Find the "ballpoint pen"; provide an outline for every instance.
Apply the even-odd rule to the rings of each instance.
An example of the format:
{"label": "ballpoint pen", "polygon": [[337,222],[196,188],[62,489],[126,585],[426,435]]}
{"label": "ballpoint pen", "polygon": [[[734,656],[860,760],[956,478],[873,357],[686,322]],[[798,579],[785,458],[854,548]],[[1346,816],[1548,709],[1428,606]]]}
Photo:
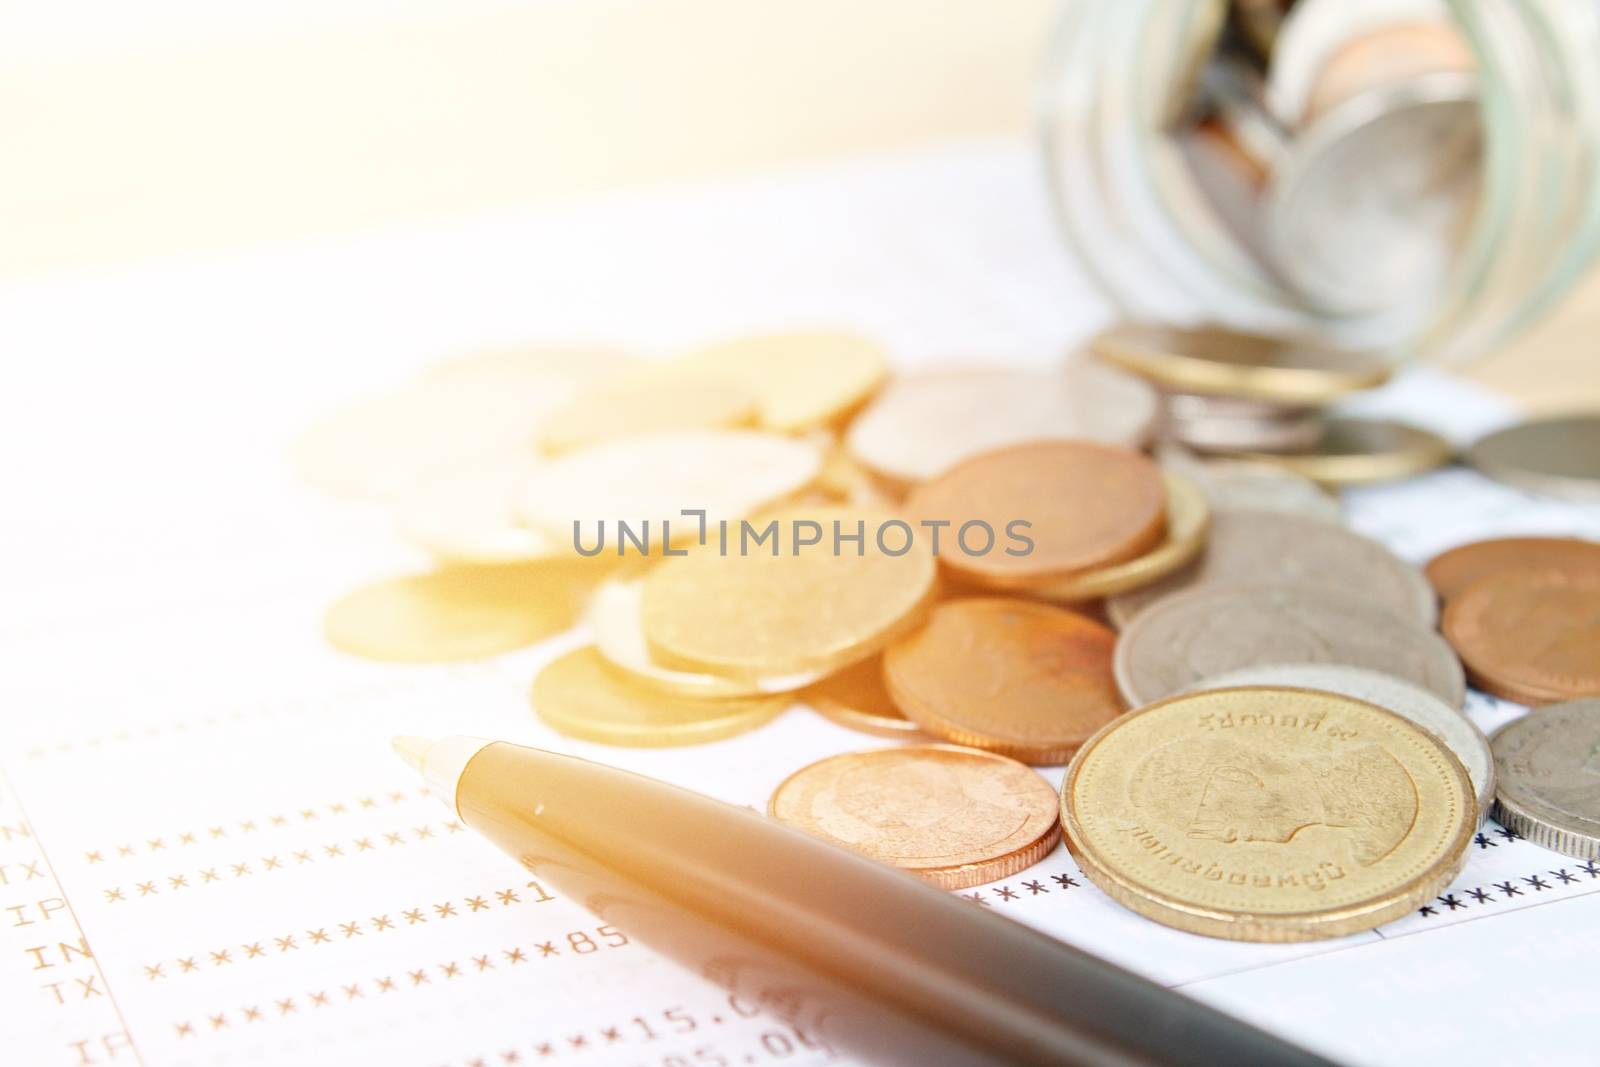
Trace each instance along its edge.
{"label": "ballpoint pen", "polygon": [[1327,1060],[1089,954],[957,899],[905,874],[736,806],[608,766],[528,747],[459,736],[433,741],[401,736],[393,746],[464,821],[552,886],[641,941],[788,1022],[819,1045],[878,1063],[924,1067],[951,1065],[1322,1064]]}

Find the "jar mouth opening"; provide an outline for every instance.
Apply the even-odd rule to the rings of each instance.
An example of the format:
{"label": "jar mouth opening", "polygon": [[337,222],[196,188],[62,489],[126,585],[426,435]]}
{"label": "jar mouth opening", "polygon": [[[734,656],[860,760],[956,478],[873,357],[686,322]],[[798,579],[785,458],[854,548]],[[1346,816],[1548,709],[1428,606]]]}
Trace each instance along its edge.
{"label": "jar mouth opening", "polygon": [[[1447,0],[1452,27],[1475,59],[1477,71],[1441,70],[1351,94],[1308,122],[1248,210],[1221,204],[1201,186],[1194,164],[1194,140],[1173,133],[1172,101],[1190,75],[1181,60],[1205,25],[1210,0],[1124,0],[1116,6],[1071,0],[1060,25],[1040,98],[1040,131],[1059,224],[1093,281],[1131,317],[1184,321],[1215,320],[1242,328],[1310,333],[1339,344],[1456,359],[1481,353],[1542,310],[1582,272],[1600,235],[1600,207],[1594,179],[1600,120],[1572,80],[1591,79],[1600,95],[1600,73],[1588,72],[1586,46],[1600,46],[1600,11],[1585,14],[1587,34],[1551,22],[1573,13],[1509,0]],[[1126,264],[1116,262],[1124,242],[1138,249]]]}

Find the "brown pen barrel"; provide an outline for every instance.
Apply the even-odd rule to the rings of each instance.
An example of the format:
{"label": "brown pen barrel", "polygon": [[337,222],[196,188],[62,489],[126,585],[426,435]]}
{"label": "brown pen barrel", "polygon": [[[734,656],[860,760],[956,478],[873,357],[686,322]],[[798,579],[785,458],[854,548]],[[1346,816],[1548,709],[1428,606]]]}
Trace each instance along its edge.
{"label": "brown pen barrel", "polygon": [[457,785],[457,806],[464,820],[552,886],[643,942],[792,1024],[815,1042],[883,1064],[928,1065],[1000,1064],[1325,1064],[1329,1061],[1086,953],[939,891],[906,875],[737,807],[644,777],[583,760],[505,743],[493,743],[471,758]]}

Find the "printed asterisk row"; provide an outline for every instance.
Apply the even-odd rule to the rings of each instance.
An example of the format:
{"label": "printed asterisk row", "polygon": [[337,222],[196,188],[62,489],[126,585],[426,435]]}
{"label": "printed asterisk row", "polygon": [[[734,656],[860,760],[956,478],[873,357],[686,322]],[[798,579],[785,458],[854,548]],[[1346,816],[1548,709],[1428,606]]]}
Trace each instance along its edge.
{"label": "printed asterisk row", "polygon": [[1421,907],[1418,913],[1425,917],[1463,909],[1473,905],[1482,905],[1581,882],[1585,874],[1590,879],[1600,878],[1600,865],[1593,861],[1577,864],[1575,870],[1562,868],[1492,883],[1487,887],[1477,887],[1437,897],[1435,902]]}

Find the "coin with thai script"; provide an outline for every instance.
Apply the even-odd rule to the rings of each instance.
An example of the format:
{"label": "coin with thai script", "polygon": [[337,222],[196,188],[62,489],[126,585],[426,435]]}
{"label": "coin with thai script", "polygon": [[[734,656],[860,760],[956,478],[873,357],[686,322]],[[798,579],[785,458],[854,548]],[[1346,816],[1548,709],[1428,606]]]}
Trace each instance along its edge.
{"label": "coin with thai script", "polygon": [[542,720],[562,734],[603,743],[635,747],[659,747],[703,743],[739,734],[766,723],[788,707],[793,699],[787,694],[721,698],[707,698],[665,693],[610,665],[591,645],[573,650],[549,663],[536,675],[531,692],[532,705]]}
{"label": "coin with thai script", "polygon": [[1003,754],[1033,764],[1063,764],[1089,735],[1122,711],[1111,667],[1115,633],[1089,618],[1062,608],[1026,601],[984,597],[950,600],[936,606],[925,626],[892,645],[884,655],[884,677],[896,706],[928,733],[952,742]]}
{"label": "coin with thai script", "polygon": [[1539,567],[1600,569],[1600,543],[1576,538],[1546,537],[1510,537],[1478,541],[1458,546],[1437,555],[1425,565],[1424,572],[1441,600],[1448,602],[1479,579],[1496,572],[1519,567]]}
{"label": "coin with thai script", "polygon": [[1190,688],[1189,692],[1256,686],[1309,689],[1336,693],[1371,703],[1400,715],[1429,731],[1446,744],[1462,763],[1472,781],[1481,820],[1487,818],[1495,796],[1495,768],[1487,737],[1467,716],[1424,689],[1389,675],[1361,668],[1328,664],[1284,664],[1239,669],[1208,678]]}
{"label": "coin with thai script", "polygon": [[1052,583],[1079,572],[1132,560],[1160,545],[1166,531],[1166,490],[1159,467],[1142,454],[1129,449],[1080,441],[1043,441],[1008,447],[972,457],[913,491],[903,509],[922,526],[942,535],[939,557],[943,565],[966,580],[1000,589]]}
{"label": "coin with thai script", "polygon": [[783,781],[770,797],[769,814],[783,822],[912,873],[944,889],[961,889],[999,879],[1026,869],[1049,853],[1059,840],[1055,793],[1041,776],[1019,762],[989,753],[942,745],[920,745],[842,754],[807,766]]}
{"label": "coin with thai script", "polygon": [[1468,449],[1466,458],[1473,466],[1490,477],[1522,489],[1581,502],[1600,502],[1600,415],[1588,414],[1547,418],[1518,424],[1482,438]]}
{"label": "coin with thai script", "polygon": [[1137,449],[1149,441],[1158,417],[1157,393],[1141,379],[1077,358],[1058,371],[1011,368],[952,369],[926,372],[895,379],[852,423],[845,440],[851,454],[880,479],[903,490],[941,474],[962,461],[991,450],[1037,440],[1089,440]]}
{"label": "coin with thai script", "polygon": [[1378,353],[1334,348],[1314,341],[1248,333],[1213,326],[1184,328],[1127,323],[1105,330],[1092,339],[1091,348],[1102,359],[1172,390],[1293,404],[1320,404],[1385,381],[1393,366]]}
{"label": "coin with thai script", "polygon": [[1581,700],[1551,705],[1502,726],[1491,738],[1499,779],[1495,819],[1536,845],[1579,858],[1600,859],[1600,700]]}
{"label": "coin with thai script", "polygon": [[1223,511],[1214,516],[1205,550],[1194,564],[1162,580],[1118,596],[1108,602],[1108,612],[1118,627],[1125,627],[1150,606],[1187,589],[1220,582],[1282,583],[1334,589],[1361,597],[1432,627],[1437,615],[1435,592],[1417,568],[1380,544],[1342,526],[1319,519],[1278,512]]}
{"label": "coin with thai script", "polygon": [[1124,630],[1116,647],[1115,670],[1121,693],[1133,707],[1178,693],[1206,677],[1243,667],[1282,663],[1328,663],[1362,667],[1391,674],[1425,688],[1459,709],[1466,693],[1462,667],[1449,645],[1428,627],[1365,598],[1325,588],[1276,584],[1215,583],[1195,587],[1149,607]]}
{"label": "coin with thai script", "polygon": [[714,541],[681,557],[665,559],[645,577],[641,616],[652,657],[669,667],[755,679],[835,670],[870,655],[919,623],[936,590],[936,570],[931,548],[917,537],[906,522],[887,513],[841,508],[808,508],[763,517],[756,532],[766,539],[752,545],[740,529],[738,541]]}
{"label": "coin with thai script", "polygon": [[409,662],[439,662],[485,657],[528,646],[568,628],[577,620],[584,597],[604,569],[583,560],[552,559],[519,564],[447,567],[436,571],[375,582],[346,594],[325,611],[323,632],[331,644],[343,651],[370,659]]}
{"label": "coin with thai script", "polygon": [[1600,567],[1518,567],[1494,572],[1472,583],[1447,604],[1442,630],[1463,661],[1475,685],[1489,692],[1517,702],[1536,705],[1600,694]]}
{"label": "coin with thai script", "polygon": [[841,725],[866,733],[902,740],[920,740],[927,739],[917,724],[907,719],[895,705],[883,677],[882,656],[873,656],[845,668],[804,690],[799,696],[823,716]]}
{"label": "coin with thai script", "polygon": [[1194,933],[1239,940],[1282,942],[1337,937],[1374,927],[1408,913],[1440,892],[1461,868],[1478,820],[1471,782],[1459,760],[1433,735],[1395,713],[1342,695],[1298,689],[1250,687],[1178,696],[1126,714],[1089,739],[1069,768],[1062,787],[1061,814],[1067,845],[1086,875],[1116,901],[1150,919]]}

